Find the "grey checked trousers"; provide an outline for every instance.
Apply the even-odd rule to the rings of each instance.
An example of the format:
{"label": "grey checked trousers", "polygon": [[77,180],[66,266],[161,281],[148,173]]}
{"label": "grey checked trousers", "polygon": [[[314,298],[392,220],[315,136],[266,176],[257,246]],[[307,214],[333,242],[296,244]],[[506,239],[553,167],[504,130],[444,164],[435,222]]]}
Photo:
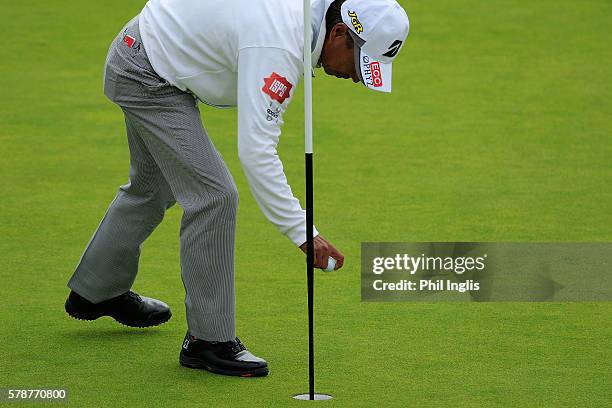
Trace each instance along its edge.
{"label": "grey checked trousers", "polygon": [[125,26],[112,43],[106,60],[104,84],[105,95],[123,110],[130,153],[129,183],[120,187],[83,254],[67,286],[94,304],[119,295],[130,289],[136,277],[142,244],[162,220],[167,209],[177,202],[183,209],[180,232],[181,275],[186,292],[185,301],[188,329],[193,336],[212,341],[227,341],[235,338],[234,250],[238,194],[231,174],[203,127],[195,97],[173,86],[157,75],[151,66],[141,41],[137,16]]}

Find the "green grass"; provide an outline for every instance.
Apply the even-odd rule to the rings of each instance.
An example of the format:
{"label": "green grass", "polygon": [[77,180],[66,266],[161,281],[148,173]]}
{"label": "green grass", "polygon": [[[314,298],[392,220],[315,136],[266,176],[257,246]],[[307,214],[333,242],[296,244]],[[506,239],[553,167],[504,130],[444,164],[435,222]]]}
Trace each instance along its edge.
{"label": "green grass", "polygon": [[[612,99],[611,3],[607,1],[442,1],[434,2],[402,1],[412,20],[411,34],[394,68],[394,93],[386,96],[319,73],[315,80],[316,222],[320,231],[346,254],[346,267],[337,274],[316,276],[317,389],[337,397],[326,404],[339,407],[604,407],[612,400],[610,303],[360,304],[359,253],[361,241],[610,241],[612,237]],[[26,0],[1,3],[0,50],[0,268],[2,308],[0,387],[68,387],[71,406],[280,407],[302,405],[288,396],[307,390],[306,304],[303,256],[264,219],[251,196],[236,155],[236,112],[201,107],[204,123],[234,175],[240,192],[236,270],[238,333],[251,350],[269,360],[271,376],[253,380],[220,377],[179,367],[177,360],[185,323],[178,257],[180,208],[174,207],[144,247],[135,290],[168,301],[175,314],[170,323],[148,331],[131,330],[105,319],[90,324],[69,319],[64,313],[65,284],[118,186],[127,181],[129,157],[120,111],[102,96],[101,77],[106,50],[115,33],[142,7],[145,1],[55,2]],[[286,116],[280,151],[290,183],[298,196],[303,197],[302,87]]]}

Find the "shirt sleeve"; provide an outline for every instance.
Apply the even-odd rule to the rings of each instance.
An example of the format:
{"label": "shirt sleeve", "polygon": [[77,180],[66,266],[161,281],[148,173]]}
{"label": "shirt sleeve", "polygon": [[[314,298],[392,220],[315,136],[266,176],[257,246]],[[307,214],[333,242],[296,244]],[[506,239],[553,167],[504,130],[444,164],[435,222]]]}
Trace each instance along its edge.
{"label": "shirt sleeve", "polygon": [[[299,200],[295,198],[285,176],[283,166],[276,149],[281,132],[280,128],[283,123],[283,115],[294,94],[301,75],[302,62],[289,52],[281,49],[257,47],[239,50],[238,65],[238,155],[252,193],[261,210],[267,218],[271,222],[298,247],[306,241],[306,229],[305,212],[300,205]],[[319,235],[315,227],[314,236]]]}

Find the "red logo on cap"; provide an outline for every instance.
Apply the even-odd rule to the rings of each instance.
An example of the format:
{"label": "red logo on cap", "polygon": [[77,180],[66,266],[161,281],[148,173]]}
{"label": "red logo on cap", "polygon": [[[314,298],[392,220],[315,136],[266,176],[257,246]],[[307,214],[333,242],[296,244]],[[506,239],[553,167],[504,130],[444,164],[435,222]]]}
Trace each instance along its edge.
{"label": "red logo on cap", "polygon": [[383,86],[382,73],[381,74],[380,63],[378,62],[372,62],[370,63],[370,67],[372,78],[372,82],[374,87],[379,87]]}
{"label": "red logo on cap", "polygon": [[268,77],[264,78],[264,86],[262,89],[263,92],[269,95],[272,99],[277,101],[282,104],[290,95],[290,92],[293,86],[285,77],[281,76],[274,72]]}

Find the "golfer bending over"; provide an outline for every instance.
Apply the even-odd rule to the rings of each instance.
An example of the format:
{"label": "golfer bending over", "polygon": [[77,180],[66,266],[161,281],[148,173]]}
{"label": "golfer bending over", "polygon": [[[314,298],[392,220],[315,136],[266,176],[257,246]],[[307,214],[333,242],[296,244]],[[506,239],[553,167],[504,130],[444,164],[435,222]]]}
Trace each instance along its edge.
{"label": "golfer bending over", "polygon": [[[137,295],[130,290],[137,274],[140,247],[176,201],[184,209],[180,233],[181,274],[186,292],[185,302],[188,328],[179,358],[183,365],[228,375],[259,376],[269,373],[266,361],[251,354],[235,335],[234,252],[238,194],[232,176],[201,123],[198,101],[216,107],[238,107],[238,155],[254,197],[266,217],[302,251],[306,251],[305,213],[292,193],[276,150],[284,113],[295,93],[303,68],[303,13],[301,0],[150,0],[139,15],[126,24],[112,43],[105,64],[104,94],[123,110],[130,153],[129,183],[121,187],[85,250],[68,286],[72,290],[66,302],[66,311],[75,318],[90,320],[107,315],[128,326],[145,327],[162,324],[172,316],[168,306],[161,301]],[[388,92],[391,88],[391,65],[407,36],[409,24],[405,11],[393,0],[312,0],[312,61],[330,75],[363,83],[368,88]],[[325,268],[329,256],[337,260],[336,269],[343,267],[344,255],[314,229],[315,267]]]}

